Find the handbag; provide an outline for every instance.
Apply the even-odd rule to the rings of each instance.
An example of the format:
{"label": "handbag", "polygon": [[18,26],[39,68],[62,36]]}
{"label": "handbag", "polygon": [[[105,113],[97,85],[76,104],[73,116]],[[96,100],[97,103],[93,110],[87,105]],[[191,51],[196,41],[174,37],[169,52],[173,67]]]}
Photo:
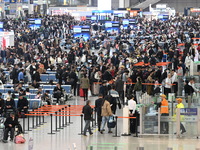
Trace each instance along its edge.
{"label": "handbag", "polygon": [[91,97],[92,95],[91,90],[88,90],[88,97]]}
{"label": "handbag", "polygon": [[116,124],[116,122],[114,118],[114,116],[109,116],[108,122],[107,123],[107,127],[110,128],[115,128]]}
{"label": "handbag", "polygon": [[26,142],[25,137],[24,139],[23,135],[19,134],[21,135],[17,135],[15,138],[14,142],[17,144],[21,144]]}

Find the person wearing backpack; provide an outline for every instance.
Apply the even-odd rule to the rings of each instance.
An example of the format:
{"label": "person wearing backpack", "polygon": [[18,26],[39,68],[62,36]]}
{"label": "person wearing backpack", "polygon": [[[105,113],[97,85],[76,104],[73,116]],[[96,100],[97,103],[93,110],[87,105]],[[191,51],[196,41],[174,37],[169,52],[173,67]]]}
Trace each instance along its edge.
{"label": "person wearing backpack", "polygon": [[113,84],[111,87],[111,91],[110,89],[108,93],[110,97],[109,103],[110,101],[111,107],[111,109],[114,115],[116,113],[117,105],[117,99],[119,98],[119,94],[118,93],[115,89],[115,87]]}

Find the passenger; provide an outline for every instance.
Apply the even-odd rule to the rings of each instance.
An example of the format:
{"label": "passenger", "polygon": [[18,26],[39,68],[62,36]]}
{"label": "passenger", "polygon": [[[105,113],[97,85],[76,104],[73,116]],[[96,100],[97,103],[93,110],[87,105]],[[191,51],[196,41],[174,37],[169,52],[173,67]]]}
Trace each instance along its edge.
{"label": "passenger", "polygon": [[87,99],[86,104],[83,108],[82,112],[84,115],[85,125],[83,133],[84,136],[87,136],[86,133],[88,129],[90,135],[94,135],[93,134],[91,130],[90,123],[92,119],[93,108],[92,110],[91,106],[91,102],[92,101],[88,100]]}
{"label": "passenger", "polygon": [[101,127],[101,124],[102,120],[101,111],[102,107],[101,109],[103,101],[103,95],[101,94],[100,93],[97,100],[95,100],[95,111],[97,114],[97,118],[98,130],[100,133],[101,129],[100,131]]}
{"label": "passenger", "polygon": [[19,116],[21,116],[21,112],[23,111],[26,115],[28,112],[28,102],[27,98],[25,98],[23,94],[20,94],[19,97],[17,107],[18,113],[19,111]]}
{"label": "passenger", "polygon": [[16,113],[12,113],[11,112],[10,117],[7,118],[4,124],[5,126],[4,134],[2,142],[3,141],[5,143],[9,142],[7,141],[8,139],[8,134],[10,130],[10,141],[13,141],[14,138],[15,126],[19,124],[18,120],[15,114]]}
{"label": "passenger", "polygon": [[[103,131],[105,130],[104,127],[105,129],[105,124],[108,122],[109,118],[109,117],[113,115],[110,104],[108,101],[109,100],[104,99],[102,103],[102,109],[101,114],[102,118],[101,129],[100,133],[103,134]],[[111,128],[108,128],[108,133],[112,133]]]}

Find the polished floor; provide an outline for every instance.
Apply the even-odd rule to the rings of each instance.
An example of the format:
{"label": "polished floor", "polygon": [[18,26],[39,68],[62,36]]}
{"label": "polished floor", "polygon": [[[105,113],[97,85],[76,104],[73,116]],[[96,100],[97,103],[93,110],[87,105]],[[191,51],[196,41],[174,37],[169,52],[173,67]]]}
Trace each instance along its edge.
{"label": "polished floor", "polygon": [[[106,128],[105,134],[100,134],[95,126],[93,129],[94,135],[85,137],[77,134],[80,133],[80,117],[78,116],[72,117],[71,120],[73,123],[68,126],[61,129],[55,134],[48,134],[50,131],[50,116],[45,117],[45,121],[48,122],[35,129],[32,129],[32,131],[27,131],[27,134],[24,135],[26,139],[26,144],[16,144],[12,142],[4,143],[0,142],[0,150],[87,150],[85,149],[92,150],[135,150],[144,148],[144,150],[193,150],[200,149],[200,139],[197,139],[196,136],[187,136],[187,134],[179,138],[172,134],[167,136],[146,136],[134,137],[134,135],[128,136],[113,137],[114,134],[108,134]],[[76,105],[80,104],[80,105],[84,104],[83,98],[76,97],[75,99],[68,102],[69,104]],[[118,134],[119,136],[122,132],[122,120],[119,119]],[[121,115],[123,110],[118,110],[116,115]],[[54,125],[55,121],[53,117],[53,130],[56,129]],[[97,97],[92,97],[92,103],[96,98]],[[30,118],[30,127],[33,121]],[[30,138],[34,140],[30,142]],[[23,122],[21,119],[21,125]]]}

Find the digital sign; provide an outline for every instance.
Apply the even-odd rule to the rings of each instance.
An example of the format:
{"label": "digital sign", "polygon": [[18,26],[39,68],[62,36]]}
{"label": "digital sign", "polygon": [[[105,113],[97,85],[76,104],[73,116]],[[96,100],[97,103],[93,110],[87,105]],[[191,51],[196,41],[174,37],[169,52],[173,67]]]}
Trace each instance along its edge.
{"label": "digital sign", "polygon": [[119,33],[119,29],[120,25],[119,27],[119,21],[106,21],[105,24],[105,30],[108,32],[115,32]]}
{"label": "digital sign", "polygon": [[112,22],[105,22],[105,27],[107,28],[112,27]]}
{"label": "digital sign", "polygon": [[76,37],[82,38],[86,41],[90,39],[90,26],[74,26],[73,29],[74,34],[74,38],[78,38]]}
{"label": "digital sign", "polygon": [[34,18],[30,18],[29,20],[29,24],[34,24],[41,25],[42,23],[42,19]]}
{"label": "digital sign", "polygon": [[86,16],[86,20],[92,21],[96,21],[97,20],[97,16],[95,15],[91,15],[93,16]]}
{"label": "digital sign", "polygon": [[128,25],[129,23],[129,19],[123,19],[122,24],[124,25]]}
{"label": "digital sign", "polygon": [[41,27],[41,25],[35,24],[31,24],[27,26],[33,30],[35,30]]}
{"label": "digital sign", "polygon": [[137,23],[136,20],[137,19],[129,19],[129,24],[131,25],[135,25]]}

